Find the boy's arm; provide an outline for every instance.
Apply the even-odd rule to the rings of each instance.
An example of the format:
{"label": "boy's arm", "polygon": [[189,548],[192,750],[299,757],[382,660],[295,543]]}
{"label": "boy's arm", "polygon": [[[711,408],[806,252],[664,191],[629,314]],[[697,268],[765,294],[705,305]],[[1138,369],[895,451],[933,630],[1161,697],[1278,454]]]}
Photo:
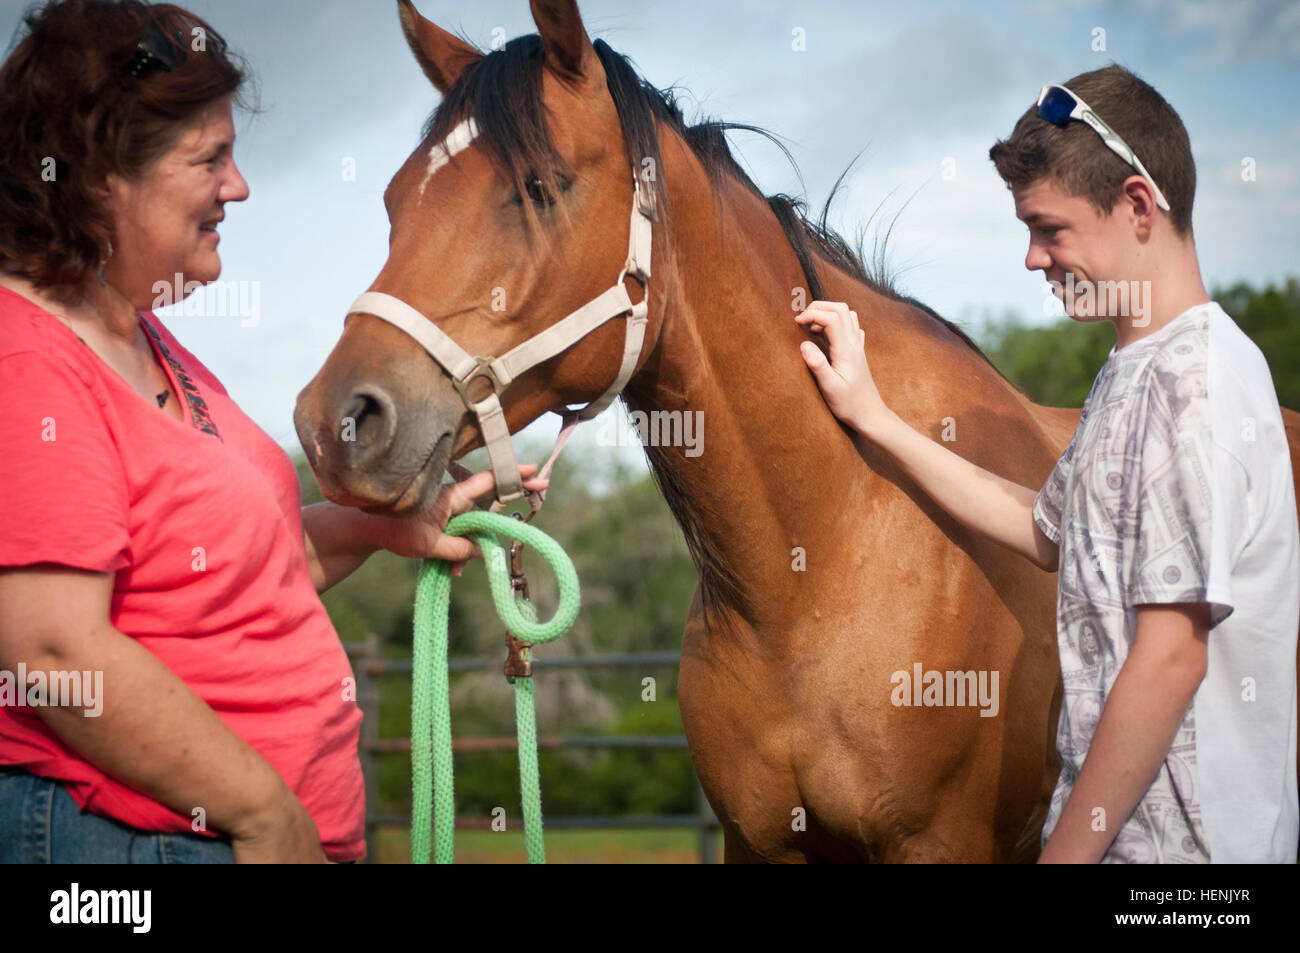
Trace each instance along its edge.
{"label": "boy's arm", "polygon": [[825,331],[830,348],[830,363],[810,341],[801,345],[801,352],[832,412],[864,439],[888,452],[911,480],[963,526],[1021,554],[1046,571],[1056,571],[1060,548],[1037,527],[1032,514],[1036,491],[1003,478],[976,465],[916,431],[883,403],[867,365],[863,347],[865,338],[856,315],[844,303],[815,301],[794,320],[814,333]]}
{"label": "boy's arm", "polygon": [[1060,547],[1044,534],[1032,517],[1036,491],[1013,482],[980,467],[920,433],[891,411],[889,416],[859,437],[887,451],[898,463],[903,472],[947,512],[965,527],[1022,555],[1044,570],[1056,572]]}
{"label": "boy's arm", "polygon": [[[1098,863],[1155,779],[1206,670],[1209,611],[1206,603],[1136,606],[1137,630],[1133,645],[1118,674],[1105,705],[1082,768],[1057,823],[1039,859],[1039,863]],[[1105,813],[1093,818],[1099,808]]]}

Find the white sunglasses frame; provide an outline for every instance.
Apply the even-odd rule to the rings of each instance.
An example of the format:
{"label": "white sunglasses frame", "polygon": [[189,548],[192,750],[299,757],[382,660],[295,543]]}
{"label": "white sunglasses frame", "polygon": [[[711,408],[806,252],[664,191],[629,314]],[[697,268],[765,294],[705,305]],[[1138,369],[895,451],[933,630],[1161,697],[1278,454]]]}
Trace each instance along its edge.
{"label": "white sunglasses frame", "polygon": [[1105,144],[1131,167],[1143,177],[1152,188],[1158,207],[1167,212],[1171,211],[1170,206],[1164,195],[1130,146],[1076,94],[1063,85],[1057,84],[1046,84],[1041,89],[1036,105],[1040,107],[1049,90],[1054,88],[1062,90],[1072,98],[1075,104],[1067,119],[1081,121],[1096,132]]}

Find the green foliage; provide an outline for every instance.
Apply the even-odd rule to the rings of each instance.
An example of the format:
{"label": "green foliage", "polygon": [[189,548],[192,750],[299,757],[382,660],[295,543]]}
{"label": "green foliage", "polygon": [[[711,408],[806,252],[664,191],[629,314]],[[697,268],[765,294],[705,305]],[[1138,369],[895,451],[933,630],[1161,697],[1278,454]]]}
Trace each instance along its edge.
{"label": "green foliage", "polygon": [[1281,289],[1270,285],[1262,291],[1257,291],[1241,282],[1224,289],[1215,289],[1213,296],[1262,351],[1268,362],[1280,403],[1283,407],[1300,410],[1300,282],[1290,277]]}
{"label": "green foliage", "polygon": [[1047,327],[1027,327],[1017,314],[1008,314],[1000,321],[985,325],[983,348],[992,361],[1010,380],[1035,402],[1050,406],[1078,407],[1082,405],[1114,342],[1113,326],[1107,323],[1100,325],[1084,324],[1065,319]]}
{"label": "green foliage", "polygon": [[[544,808],[547,815],[614,815],[688,813],[694,810],[693,770],[689,754],[685,749],[581,748],[541,751],[539,761]],[[519,780],[515,752],[458,753],[455,760],[457,813],[463,816],[488,816],[494,806],[503,806],[511,818],[519,815]],[[609,729],[610,734],[679,734],[683,731],[675,697],[654,702],[638,702],[621,712]]]}
{"label": "green foliage", "polygon": [[[1067,318],[1045,327],[1028,327],[1017,315],[1009,314],[997,321],[987,322],[981,337],[983,348],[996,365],[1035,402],[1051,406],[1080,407],[1116,339],[1111,323],[1084,324]],[[1292,277],[1280,288],[1270,285],[1260,292],[1243,283],[1210,290],[1211,296],[1263,352],[1268,362],[1281,406],[1300,410],[1300,283]]]}

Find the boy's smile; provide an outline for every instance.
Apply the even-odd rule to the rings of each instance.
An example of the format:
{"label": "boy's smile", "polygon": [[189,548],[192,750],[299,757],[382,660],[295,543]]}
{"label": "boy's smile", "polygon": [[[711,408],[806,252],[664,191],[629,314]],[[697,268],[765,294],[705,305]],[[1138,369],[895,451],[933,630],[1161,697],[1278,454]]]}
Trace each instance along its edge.
{"label": "boy's smile", "polygon": [[1017,217],[1029,227],[1030,242],[1025,261],[1027,270],[1040,270],[1071,318],[1082,321],[1104,320],[1113,316],[1096,313],[1096,297],[1089,294],[1083,301],[1065,294],[1064,287],[1072,281],[1074,287],[1110,280],[1130,280],[1135,274],[1119,274],[1118,261],[1132,260],[1133,233],[1130,214],[1125,213],[1126,202],[1121,201],[1109,215],[1102,215],[1084,198],[1067,194],[1044,178],[1024,188],[1013,189]]}

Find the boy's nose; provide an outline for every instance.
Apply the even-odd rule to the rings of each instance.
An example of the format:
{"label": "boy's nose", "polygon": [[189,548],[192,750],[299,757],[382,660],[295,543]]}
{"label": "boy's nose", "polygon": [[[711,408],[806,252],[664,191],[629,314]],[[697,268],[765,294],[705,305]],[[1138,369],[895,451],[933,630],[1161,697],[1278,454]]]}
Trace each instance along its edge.
{"label": "boy's nose", "polygon": [[1035,243],[1031,242],[1028,249],[1025,260],[1025,266],[1027,270],[1045,270],[1051,265],[1052,259],[1043,248]]}

